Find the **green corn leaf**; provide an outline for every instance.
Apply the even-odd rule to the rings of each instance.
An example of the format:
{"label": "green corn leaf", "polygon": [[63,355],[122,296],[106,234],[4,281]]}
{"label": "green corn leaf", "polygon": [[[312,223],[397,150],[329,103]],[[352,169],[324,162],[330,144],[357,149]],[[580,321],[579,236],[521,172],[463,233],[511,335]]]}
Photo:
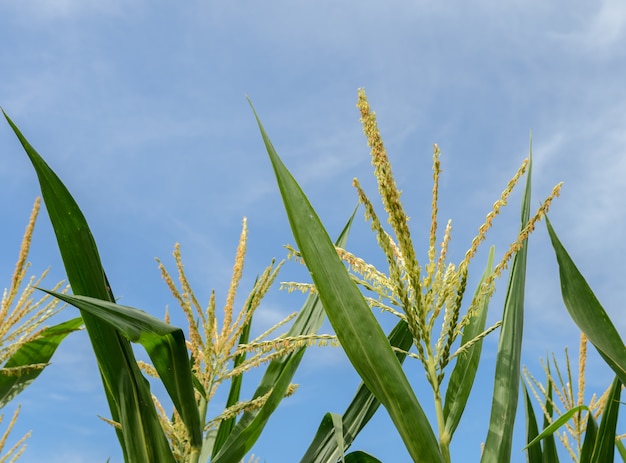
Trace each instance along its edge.
{"label": "green corn leaf", "polygon": [[37,365],[47,364],[62,341],[70,333],[79,329],[83,325],[82,318],[76,318],[50,327],[46,327],[37,338],[22,345],[7,361],[0,371],[0,409],[12,400],[37,378],[44,368],[27,368],[20,372],[7,373],[4,369],[13,369]]}
{"label": "green corn leaf", "polygon": [[402,438],[409,453],[415,462],[439,462],[443,460],[436,438],[428,420],[418,401],[386,336],[338,255],[319,218],[295,180],[279,158],[255,112],[258,124],[275,173],[295,240],[311,275],[327,315],[348,358],[366,385],[387,410]]}
{"label": "green corn leaf", "polygon": [[[230,434],[218,453],[210,462],[215,463],[228,463],[240,461],[256,442],[269,418],[281,401],[299,365],[306,348],[302,348],[284,356],[271,361],[253,397],[256,398],[264,395],[271,391],[270,397],[260,409],[245,412],[240,420]],[[296,319],[286,335],[290,337],[317,333],[325,318],[324,309],[317,294],[312,294],[307,298]],[[339,237],[336,244],[341,247],[345,247],[352,222],[356,212],[356,207]]]}
{"label": "green corn leaf", "polygon": [[[489,427],[481,462],[486,463],[500,463],[510,461],[514,424],[518,401],[520,378],[520,363],[523,328],[524,295],[527,251],[527,239],[524,246],[514,257],[505,300],[504,310],[497,355],[493,397]],[[523,197],[521,212],[521,228],[525,226],[530,216],[531,177],[532,165],[532,150],[528,167],[528,175]]]}
{"label": "green corn leaf", "polygon": [[207,432],[205,436],[199,457],[198,462],[204,463],[209,461],[212,455],[212,451],[217,434],[217,430],[213,429]]}
{"label": "green corn leaf", "polygon": [[[122,407],[127,418],[135,417],[128,423],[137,423],[137,428],[126,427],[123,432],[115,428],[126,462],[132,455],[146,455],[146,450],[138,447],[149,446],[148,453],[157,452],[155,460],[132,460],[132,463],[175,462],[153,404],[148,384],[137,366],[131,346],[113,327],[86,313],[81,313],[82,317],[97,359],[106,396],[113,420],[120,422]],[[6,119],[25,150],[38,176],[42,194],[55,234],[68,279],[74,294],[84,295],[111,302],[115,300],[107,280],[94,239],[79,207],[63,183],[30,144],[3,110]]]}
{"label": "green corn leaf", "polygon": [[[543,428],[546,429],[551,424],[548,416],[552,418],[554,405],[553,400],[553,392],[554,386],[551,375],[549,363],[547,365],[547,377],[546,382],[547,394],[544,406],[548,417],[544,415],[543,424]],[[555,438],[553,434],[549,434],[544,438],[543,445],[543,463],[558,463],[559,461]]]}
{"label": "green corn leaf", "polygon": [[[168,324],[138,309],[84,296],[72,296],[45,290],[44,291],[75,307],[112,326],[131,342],[139,343],[145,348],[161,380],[187,428],[191,438],[192,446],[200,447],[202,440],[202,427],[195,398],[192,376],[184,334],[181,329]],[[128,385],[125,377],[124,392],[127,396],[131,391],[126,389]]]}
{"label": "green corn leaf", "polygon": [[581,450],[579,463],[590,463],[595,445],[598,428],[596,421],[594,418],[592,413],[589,413],[588,416],[584,440]]}
{"label": "green corn leaf", "polygon": [[620,405],[620,398],[622,386],[620,379],[616,376],[612,384],[602,415],[601,423],[597,432],[593,453],[590,462],[593,463],[609,463],[614,461],[614,456],[616,432]]}
{"label": "green corn leaf", "polygon": [[[482,340],[477,342],[465,352],[457,357],[446,391],[444,406],[445,433],[451,439],[459,423],[470,394],[478,367],[482,348]],[[489,301],[485,300],[477,309],[477,313],[463,331],[461,345],[471,341],[481,334],[485,329]],[[492,245],[489,253],[487,266],[476,289],[476,294],[480,293],[482,285],[492,270],[495,250]]]}
{"label": "green corn leaf", "polygon": [[526,385],[522,380],[522,385],[525,398],[526,422],[526,428],[527,444],[526,448],[527,452],[527,463],[543,463],[542,449],[539,442],[531,445],[531,442],[539,435],[537,422],[532,403]]}
{"label": "green corn leaf", "polygon": [[335,413],[330,413],[329,415],[333,427],[336,445],[340,452],[341,459],[345,462],[344,453],[346,449],[344,438],[342,417]]}
{"label": "green corn leaf", "polygon": [[617,440],[616,443],[616,447],[623,462],[626,463],[626,448],[621,440]]}
{"label": "green corn leaf", "polygon": [[[212,456],[215,456],[221,448],[234,428],[236,423],[236,417],[232,417],[221,422],[219,426],[212,451]],[[232,377],[231,384],[225,408],[233,406],[239,401],[241,388],[243,380],[243,374]],[[251,325],[252,321],[250,319],[247,324],[243,329],[238,342],[239,345],[248,343]],[[246,351],[234,357],[233,366],[233,370],[242,364],[246,358]],[[253,301],[252,297],[246,310],[248,312]],[[256,288],[258,277],[254,285]]]}
{"label": "green corn leaf", "polygon": [[526,449],[534,445],[543,439],[549,436],[553,435],[553,433],[566,424],[571,418],[573,416],[583,410],[589,410],[587,406],[583,405],[572,408],[555,420],[548,426],[537,436],[527,444],[527,446],[523,448]]}
{"label": "green corn leaf", "polygon": [[549,220],[545,220],[556,256],[559,268],[562,295],[564,303],[571,317],[576,324],[585,334],[606,362],[615,372],[622,382],[626,385],[626,347],[618,332],[584,278],[559,240]]}
{"label": "green corn leaf", "polygon": [[[355,438],[378,410],[380,403],[363,382],[361,382],[353,399],[342,416],[343,431],[342,432],[345,449],[349,448]],[[331,419],[331,414],[327,413],[324,417],[313,440],[302,459],[300,463],[323,463],[336,461],[342,453],[335,437],[336,430]],[[401,350],[395,352],[399,362],[403,363],[406,357],[405,352],[409,350],[413,344],[413,338],[406,322],[401,320],[394,328],[388,337],[391,346],[396,347]]]}
{"label": "green corn leaf", "polygon": [[366,453],[362,451],[356,451],[349,454],[345,456],[345,463],[381,463],[380,461],[371,455]]}

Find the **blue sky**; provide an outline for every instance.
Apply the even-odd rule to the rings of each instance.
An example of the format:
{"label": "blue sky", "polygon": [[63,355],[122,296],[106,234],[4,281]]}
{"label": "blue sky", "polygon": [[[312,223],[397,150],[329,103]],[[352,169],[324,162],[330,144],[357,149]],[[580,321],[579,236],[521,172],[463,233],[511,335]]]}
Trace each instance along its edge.
{"label": "blue sky", "polygon": [[[273,257],[284,258],[283,244],[293,243],[274,177],[245,95],[251,98],[280,155],[303,187],[332,235],[338,233],[357,201],[350,181],[357,176],[373,198],[376,194],[367,148],[355,108],[357,87],[365,87],[377,117],[414,230],[415,241],[425,249],[429,220],[432,143],[439,143],[442,153],[440,220],[453,219],[452,260],[459,261],[491,206],[528,152],[532,129],[534,161],[533,189],[536,206],[559,180],[565,185],[550,214],[554,227],[621,332],[625,334],[623,271],[626,179],[626,7],[620,0],[556,2],[522,1],[428,2],[424,1],[202,2],[63,0],[0,1],[0,104],[69,187],[89,220],[114,291],[123,303],[162,316],[165,306],[176,307],[160,278],[154,258],[158,256],[172,267],[171,250],[180,241],[186,268],[199,298],[207,301],[213,287],[224,302],[242,217],[248,217],[250,236],[243,293]],[[33,429],[24,462],[121,461],[114,433],[96,415],[109,416],[86,335],[80,332],[63,343],[48,370],[19,399],[23,410],[16,433]],[[306,356],[296,379],[301,385],[296,396],[284,402],[253,451],[262,462],[296,462],[310,442],[324,411],[343,412],[359,382],[340,349],[312,349]],[[532,237],[529,254],[524,363],[540,375],[539,358],[554,350],[561,359],[564,345],[576,356],[578,335],[560,300],[557,269],[543,224]],[[0,278],[8,286],[22,232],[38,188],[33,171],[7,124],[0,124]],[[477,461],[487,428],[497,335],[487,340],[478,383],[452,447],[456,461]],[[385,461],[408,461],[408,456],[383,410],[354,444]],[[30,255],[34,274],[50,266],[49,285],[65,277],[47,217],[41,214]],[[258,331],[301,305],[301,297],[279,293],[277,287],[258,314]],[[500,255],[517,232],[519,191],[488,237]],[[361,212],[356,221],[349,248],[375,264],[382,261]],[[418,364],[408,363],[406,370],[427,410],[432,399]],[[601,392],[613,377],[596,359],[589,371],[589,390]],[[306,279],[303,268],[288,262],[279,280]],[[506,280],[502,280],[491,307],[491,320],[499,319]],[[524,461],[520,431],[512,461]],[[486,247],[475,261],[474,276],[482,271]],[[516,428],[523,429],[524,417],[520,413]]]}

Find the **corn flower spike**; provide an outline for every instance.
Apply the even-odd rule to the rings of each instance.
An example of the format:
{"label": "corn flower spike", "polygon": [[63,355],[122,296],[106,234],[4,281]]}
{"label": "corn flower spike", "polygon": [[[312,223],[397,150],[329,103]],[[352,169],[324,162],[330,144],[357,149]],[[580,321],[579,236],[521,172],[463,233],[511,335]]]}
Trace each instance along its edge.
{"label": "corn flower spike", "polygon": [[[412,291],[418,294],[421,292],[420,275],[420,268],[415,253],[408,224],[408,217],[400,200],[400,192],[397,187],[376,120],[376,115],[371,110],[363,89],[359,89],[357,106],[360,110],[363,129],[371,149],[371,156],[380,195],[389,218],[388,219],[394,231],[405,265],[404,269],[407,275]],[[417,305],[414,309],[423,316],[420,298],[416,298]]]}
{"label": "corn flower spike", "polygon": [[[29,431],[23,436],[17,442],[0,457],[0,461],[4,462],[7,461],[15,462],[19,458],[26,448],[25,441],[31,436],[31,431]],[[17,421],[20,412],[21,406],[18,406],[14,412],[10,422],[9,423],[7,428],[0,438],[0,455],[3,451],[7,440]],[[4,415],[0,415],[0,423],[2,423]],[[11,458],[11,460],[7,459]]]}
{"label": "corn flower spike", "polygon": [[[442,239],[438,237],[438,206],[441,169],[441,153],[437,144],[433,145],[433,183],[427,251],[423,274],[412,240],[407,217],[400,199],[401,194],[396,184],[374,113],[371,109],[363,89],[359,89],[357,105],[370,152],[379,194],[393,232],[393,237],[388,234],[357,179],[352,180],[359,200],[365,209],[365,215],[387,260],[388,273],[383,273],[345,250],[337,249],[338,254],[351,270],[353,280],[364,289],[372,292],[372,297],[366,299],[371,308],[378,308],[392,313],[407,322],[417,352],[408,356],[420,360],[433,390],[443,452],[447,452],[449,437],[445,433],[441,388],[445,370],[451,360],[461,355],[501,325],[499,321],[452,351],[455,342],[488,301],[495,290],[495,281],[507,267],[511,259],[521,248],[525,240],[548,210],[553,199],[559,195],[561,184],[556,185],[549,196],[540,206],[537,212],[523,228],[490,274],[486,275],[481,286],[475,293],[466,310],[462,313],[463,300],[469,277],[469,265],[497,216],[507,204],[514,188],[528,169],[529,159],[524,160],[489,211],[461,261],[456,265],[448,261],[448,250],[452,235],[452,223],[448,220]],[[310,286],[300,286],[294,282],[284,285],[289,289],[309,290]],[[299,253],[291,247],[289,256],[301,261]]]}
{"label": "corn flower spike", "polygon": [[[229,380],[306,345],[332,345],[336,343],[335,338],[324,335],[293,337],[278,336],[274,339],[268,339],[269,335],[293,319],[298,314],[291,314],[251,342],[239,345],[242,333],[249,325],[262,300],[274,282],[284,262],[277,263],[273,260],[257,279],[239,311],[234,310],[238,290],[243,274],[247,237],[247,222],[244,218],[233,267],[232,275],[220,323],[217,313],[216,293],[212,289],[206,309],[200,305],[185,273],[180,245],[175,245],[173,255],[178,275],[175,279],[157,258],[160,274],[181,308],[188,324],[189,336],[187,343],[192,363],[192,371],[200,386],[196,388],[196,400],[206,432],[213,429],[223,421],[253,408],[261,406],[269,395],[249,401],[241,401],[229,407],[212,419],[207,418],[208,406],[220,385]],[[190,461],[191,449],[184,424],[176,412],[168,415],[156,397],[152,397],[164,430],[176,459],[180,463]],[[149,375],[157,376],[156,370],[149,364],[138,362],[140,368]],[[250,357],[243,360],[239,356],[252,352]],[[294,386],[289,391],[296,391]]]}
{"label": "corn flower spike", "polygon": [[374,210],[373,206],[361,188],[357,179],[353,179],[353,184],[357,190],[359,200],[365,207],[366,219],[370,219],[372,223],[371,228],[376,234],[379,245],[385,254],[389,267],[389,279],[392,284],[391,290],[396,296],[404,310],[409,328],[414,338],[414,343],[423,362],[427,358],[424,349],[422,342],[427,343],[425,326],[422,319],[413,308],[410,298],[411,290],[405,287],[403,278],[404,260],[400,251],[391,238],[384,230]]}
{"label": "corn flower spike", "polygon": [[[565,358],[567,375],[564,377],[553,353],[552,358],[552,363],[555,373],[553,373],[549,363],[540,362],[546,375],[546,386],[538,380],[524,366],[523,373],[525,380],[548,422],[552,423],[555,418],[548,413],[545,406],[547,400],[558,417],[575,407],[585,404],[584,396],[585,390],[585,372],[587,356],[587,337],[581,332],[579,347],[577,378],[573,377],[570,359],[567,349],[565,349]],[[579,462],[589,413],[598,421],[605,407],[610,388],[609,386],[598,399],[594,393],[588,404],[589,411],[581,411],[573,415],[565,425],[563,431],[556,431],[555,434],[574,462]],[[549,386],[556,399],[549,399]],[[577,391],[573,390],[576,381]],[[618,440],[625,436],[617,436]]]}

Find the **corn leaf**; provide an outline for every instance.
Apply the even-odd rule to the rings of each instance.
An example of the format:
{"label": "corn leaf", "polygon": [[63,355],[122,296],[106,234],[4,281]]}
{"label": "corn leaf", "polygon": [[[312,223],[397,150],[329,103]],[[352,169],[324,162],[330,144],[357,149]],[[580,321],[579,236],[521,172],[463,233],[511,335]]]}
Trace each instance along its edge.
{"label": "corn leaf", "polygon": [[589,410],[587,406],[583,405],[571,408],[555,420],[548,426],[537,436],[527,444],[526,449],[534,445],[546,437],[550,436],[569,421],[571,417],[583,410]]}
{"label": "corn leaf", "polygon": [[596,436],[594,448],[592,456],[590,460],[591,463],[606,463],[614,461],[615,442],[620,403],[620,398],[622,386],[620,379],[616,376],[612,384],[602,415],[602,419],[598,430]]}
{"label": "corn leaf", "polygon": [[366,453],[362,451],[356,451],[349,454],[345,457],[344,463],[381,463],[380,461],[371,455]]}
{"label": "corn leaf", "polygon": [[[240,461],[256,442],[269,418],[283,398],[304,354],[307,347],[303,347],[291,353],[271,361],[252,398],[257,398],[271,392],[270,397],[259,410],[246,411],[233,429],[215,457],[211,461],[215,463],[228,463]],[[311,294],[306,300],[297,317],[287,334],[288,337],[317,333],[325,318],[324,309],[317,294]],[[355,209],[341,233],[336,243],[339,247],[345,247],[352,222],[356,213]]]}
{"label": "corn leaf", "polygon": [[[202,441],[202,427],[195,398],[191,369],[184,334],[181,329],[168,324],[138,309],[84,296],[72,296],[45,290],[44,291],[80,309],[82,313],[87,313],[112,326],[131,342],[139,343],[144,347],[152,362],[173,403],[186,426],[194,446],[199,447]],[[124,394],[132,393],[124,384]]]}
{"label": "corn leaf", "polygon": [[[212,456],[215,456],[221,448],[234,428],[236,423],[236,417],[232,417],[221,422],[217,431],[214,444],[212,450]],[[225,408],[233,406],[239,401],[241,388],[243,380],[243,375],[237,375],[232,378],[228,396]],[[247,344],[248,342],[252,320],[249,320],[242,332],[238,341],[238,345]],[[246,351],[236,356],[233,362],[233,370],[242,364],[246,358]],[[245,312],[248,312],[253,301],[253,298],[251,298]],[[254,286],[256,287],[257,279]]]}
{"label": "corn leaf", "polygon": [[369,389],[385,407],[401,436],[409,453],[415,462],[442,462],[442,456],[436,438],[428,420],[418,401],[386,336],[338,255],[319,218],[295,180],[281,161],[255,112],[255,116],[274,170],[295,240],[308,268],[327,315],[344,350],[353,366]]}
{"label": "corn leaf", "polygon": [[596,421],[593,416],[593,414],[589,413],[588,416],[585,434],[585,436],[581,450],[579,463],[590,463],[595,445],[598,428]]}
{"label": "corn leaf", "polygon": [[[129,342],[108,324],[87,313],[81,313],[97,360],[113,421],[120,421],[123,407],[127,423],[133,423],[137,427],[126,427],[123,432],[115,428],[126,461],[135,456],[132,463],[175,462],[153,405],[148,383],[142,375],[137,365]],[[115,300],[107,280],[94,239],[79,207],[63,183],[30,144],[3,110],[6,119],[22,145],[32,164],[38,177],[42,194],[55,234],[68,279],[74,294],[88,296],[111,302]],[[141,455],[150,455],[153,459],[143,460]]]}
{"label": "corn leaf", "polygon": [[564,303],[571,317],[581,331],[585,333],[589,340],[596,348],[605,361],[615,372],[624,385],[626,382],[626,347],[618,332],[584,278],[559,240],[549,220],[545,220],[556,256],[559,268],[562,295]]}
{"label": "corn leaf", "polygon": [[[79,329],[83,323],[81,318],[75,318],[50,327],[46,327],[37,338],[22,345],[7,361],[0,371],[0,408],[2,408],[34,381],[44,368],[26,368],[22,371],[15,371],[16,369],[36,365],[44,365],[48,363],[59,345],[67,335]],[[3,369],[15,369],[9,374]]]}
{"label": "corn leaf", "polygon": [[[547,364],[547,375],[546,384],[547,394],[544,406],[546,411],[547,416],[544,414],[543,425],[543,429],[546,429],[550,424],[553,414],[554,405],[553,396],[554,385],[552,379],[549,363]],[[559,461],[555,438],[553,433],[545,437],[543,443],[543,463],[558,463]]]}
{"label": "corn leaf", "polygon": [[626,448],[621,440],[617,440],[615,445],[618,450],[620,456],[623,462],[626,463]]}
{"label": "corn leaf", "polygon": [[522,384],[525,400],[526,419],[527,463],[543,463],[542,449],[540,443],[538,442],[531,444],[538,435],[538,427],[536,418],[530,397],[525,383],[523,381]]}
{"label": "corn leaf", "polygon": [[[522,342],[525,278],[527,251],[527,238],[523,247],[514,257],[505,300],[503,318],[499,341],[491,412],[488,432],[483,453],[481,459],[482,463],[498,463],[510,461],[514,423],[517,409],[520,380],[520,362]],[[525,227],[530,217],[531,178],[532,164],[532,152],[529,161],[526,186],[524,191],[521,212],[521,228]]]}
{"label": "corn leaf", "polygon": [[[472,389],[482,350],[482,339],[473,345],[465,352],[457,357],[446,391],[444,406],[445,431],[451,439],[459,423]],[[485,329],[489,301],[485,299],[478,308],[476,314],[464,329],[461,342],[461,346],[471,341],[481,334]],[[491,247],[488,258],[487,266],[477,286],[475,294],[479,294],[483,283],[492,271],[494,256],[494,247]]]}
{"label": "corn leaf", "polygon": [[[341,418],[343,427],[342,431],[344,448],[348,449],[356,437],[378,410],[380,403],[363,382],[358,387],[355,396]],[[300,463],[317,463],[334,462],[341,457],[342,453],[336,437],[336,430],[330,413],[326,413],[311,444],[302,458]],[[406,357],[405,352],[409,350],[413,344],[413,338],[406,322],[401,320],[394,328],[388,337],[391,346],[396,347],[401,350],[395,352],[399,362],[403,363]]]}

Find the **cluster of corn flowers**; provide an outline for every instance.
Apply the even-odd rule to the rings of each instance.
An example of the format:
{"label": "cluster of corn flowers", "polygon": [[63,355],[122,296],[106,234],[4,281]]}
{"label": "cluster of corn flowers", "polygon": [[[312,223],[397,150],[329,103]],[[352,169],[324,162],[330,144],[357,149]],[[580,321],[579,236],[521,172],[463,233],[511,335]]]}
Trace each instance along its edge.
{"label": "cluster of corn flowers", "polygon": [[[188,323],[188,337],[187,346],[190,353],[193,374],[198,381],[196,385],[196,397],[201,419],[205,424],[205,432],[215,430],[222,421],[231,419],[244,412],[262,407],[272,391],[253,400],[236,402],[211,419],[207,415],[208,405],[221,384],[257,367],[266,364],[275,358],[283,356],[303,346],[336,344],[335,336],[319,335],[288,337],[283,334],[268,340],[271,334],[295,318],[297,312],[293,313],[251,341],[245,339],[255,312],[276,278],[284,260],[276,264],[274,260],[256,280],[240,311],[236,313],[235,306],[237,292],[243,273],[247,239],[247,223],[244,217],[231,280],[221,318],[221,327],[219,326],[215,291],[211,292],[207,308],[203,309],[190,285],[185,273],[179,244],[175,245],[173,254],[178,274],[178,285],[162,263],[158,261],[162,277],[181,308]],[[177,461],[185,462],[191,451],[186,429],[176,410],[170,417],[157,398],[153,397],[159,413],[160,420]],[[157,376],[153,367],[143,362],[139,362],[140,367],[150,375]],[[295,392],[297,385],[291,384],[288,389],[287,396]],[[164,319],[169,323],[169,313]]]}
{"label": "cluster of corn flowers", "polygon": [[[9,288],[4,290],[0,306],[0,366],[0,375],[20,375],[25,369],[44,368],[45,364],[22,367],[6,367],[6,363],[23,345],[36,339],[42,331],[42,324],[63,308],[58,299],[45,295],[36,301],[33,294],[47,274],[47,270],[38,278],[31,276],[20,293],[30,265],[27,261],[36,220],[40,207],[40,198],[36,198],[26,230],[23,237],[16,266],[11,279],[11,284]],[[30,435],[30,431],[20,439],[4,454],[0,457],[0,461],[16,461],[25,449],[25,441]],[[20,406],[14,412],[7,428],[0,438],[0,453],[2,452],[9,436],[19,416]],[[57,291],[61,288],[63,282],[59,282],[52,290]],[[4,416],[0,415],[0,424]],[[66,292],[67,288],[62,291]]]}
{"label": "cluster of corn flowers", "polygon": [[[452,347],[481,305],[489,299],[495,290],[495,281],[506,268],[513,255],[521,249],[525,240],[548,209],[553,199],[559,195],[561,184],[557,185],[518,235],[472,299],[465,314],[461,317],[461,307],[468,279],[468,268],[493,221],[505,205],[519,179],[527,170],[529,158],[524,161],[488,214],[460,264],[449,263],[446,258],[452,230],[451,221],[448,221],[437,251],[438,203],[440,168],[440,149],[434,144],[432,204],[428,250],[428,262],[423,270],[418,261],[408,225],[408,217],[400,200],[401,193],[396,184],[376,120],[375,113],[371,111],[364,89],[359,89],[357,106],[360,111],[362,124],[369,146],[379,193],[395,237],[386,232],[372,204],[355,178],[353,183],[378,242],[386,257],[389,268],[386,274],[346,250],[337,248],[338,255],[351,267],[353,280],[376,296],[366,298],[371,306],[393,313],[407,322],[413,337],[416,353],[405,353],[422,363],[427,379],[433,390],[438,423],[441,431],[443,423],[442,385],[446,367],[450,361],[500,326],[500,321],[452,352]],[[285,283],[288,288],[301,290],[312,289],[309,285],[298,283]],[[289,247],[291,257],[299,259],[301,254]],[[439,331],[434,328],[437,323],[441,327]]]}
{"label": "cluster of corn flowers", "polygon": [[[550,367],[550,362],[542,362],[542,367],[546,376],[545,385],[541,382],[524,367],[523,374],[527,385],[533,395],[540,405],[543,414],[547,422],[551,423],[555,419],[553,415],[560,416],[575,408],[585,405],[585,373],[587,357],[587,336],[582,332],[580,335],[577,378],[573,377],[568,348],[565,349],[566,376],[562,373],[554,354],[552,360],[553,371]],[[565,424],[565,430],[555,433],[573,461],[579,463],[584,439],[590,412],[597,423],[604,410],[610,390],[610,386],[598,397],[594,392],[587,406],[587,410],[582,410],[572,415],[571,419]],[[626,435],[615,436],[617,440],[626,439]],[[576,382],[576,391],[573,389]]]}

